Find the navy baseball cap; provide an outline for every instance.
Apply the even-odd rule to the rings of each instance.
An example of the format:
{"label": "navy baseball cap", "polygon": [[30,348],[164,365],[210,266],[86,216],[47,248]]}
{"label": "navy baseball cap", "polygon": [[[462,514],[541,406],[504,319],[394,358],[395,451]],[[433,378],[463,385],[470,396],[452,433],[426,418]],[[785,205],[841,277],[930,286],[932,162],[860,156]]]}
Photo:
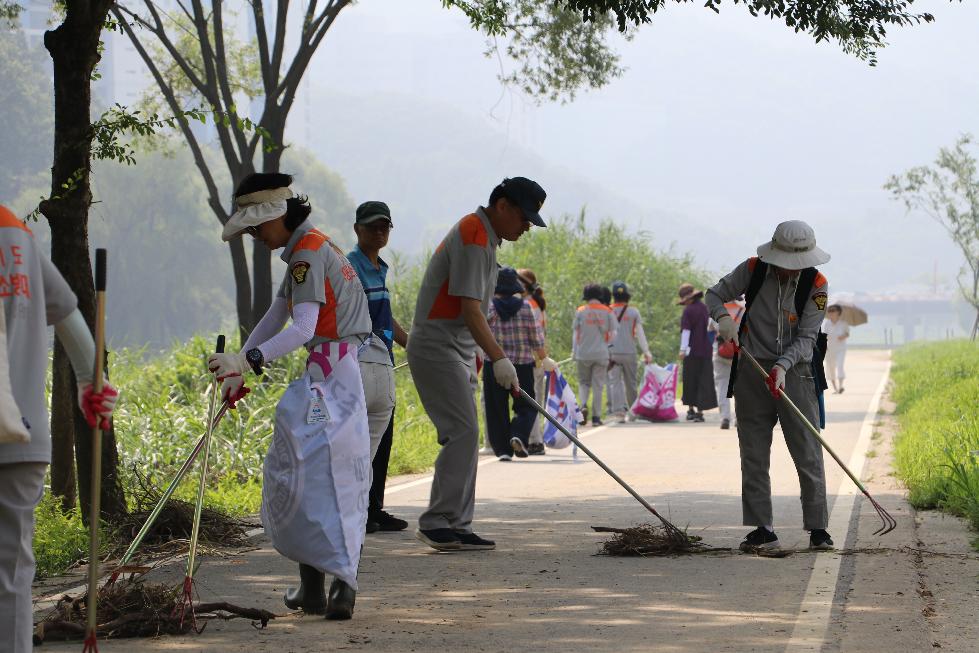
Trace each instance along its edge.
{"label": "navy baseball cap", "polygon": [[379,201],[367,201],[360,205],[356,210],[355,224],[368,224],[383,219],[393,224],[389,207],[386,203]]}
{"label": "navy baseball cap", "polygon": [[499,187],[505,197],[514,203],[523,211],[525,218],[533,224],[545,228],[546,224],[539,214],[547,195],[543,188],[536,182],[524,177],[505,178]]}

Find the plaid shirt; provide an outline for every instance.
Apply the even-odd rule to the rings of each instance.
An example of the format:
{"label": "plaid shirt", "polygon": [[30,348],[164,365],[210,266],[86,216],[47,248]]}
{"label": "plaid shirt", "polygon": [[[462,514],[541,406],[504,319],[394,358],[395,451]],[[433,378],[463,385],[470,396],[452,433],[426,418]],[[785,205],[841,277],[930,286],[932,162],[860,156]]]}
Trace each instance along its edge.
{"label": "plaid shirt", "polygon": [[509,321],[503,321],[496,312],[494,304],[490,303],[487,320],[494,337],[501,346],[506,356],[515,364],[526,364],[535,362],[534,352],[544,347],[544,334],[530,304],[525,300],[520,310]]}

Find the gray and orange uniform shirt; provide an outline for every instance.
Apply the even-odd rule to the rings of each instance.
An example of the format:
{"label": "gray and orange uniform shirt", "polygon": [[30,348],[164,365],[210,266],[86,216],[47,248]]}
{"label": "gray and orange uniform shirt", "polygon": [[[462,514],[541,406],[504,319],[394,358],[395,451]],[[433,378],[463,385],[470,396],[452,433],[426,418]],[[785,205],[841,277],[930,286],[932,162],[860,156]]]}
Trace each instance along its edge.
{"label": "gray and orange uniform shirt", "polygon": [[324,342],[347,342],[359,346],[371,334],[372,326],[366,295],[356,271],[341,250],[324,234],[305,221],[295,230],[280,257],[289,266],[277,295],[286,298],[291,316],[294,305],[306,302],[318,302],[320,306],[313,337],[305,345],[308,350]]}
{"label": "gray and orange uniform shirt", "polygon": [[[740,345],[760,360],[771,361],[787,370],[800,363],[809,363],[823,319],[828,295],[828,280],[818,271],[801,315],[796,313],[795,294],[799,278],[798,274],[786,282],[781,282],[776,275],[773,266],[769,266],[762,284],[753,302],[740,337]],[[724,303],[731,302],[746,291],[759,258],[752,257],[742,263],[707,291],[705,298],[711,316],[715,321],[729,312]]]}
{"label": "gray and orange uniform shirt", "polygon": [[45,387],[50,335],[45,327],[57,324],[73,313],[77,305],[76,297],[53,263],[39,251],[30,229],[6,209],[0,206],[0,302],[3,302],[6,328],[7,351],[13,396],[22,417],[26,420],[31,439],[29,443],[0,444],[0,464],[30,462],[50,463],[51,458],[51,444]]}
{"label": "gray and orange uniform shirt", "polygon": [[412,328],[409,337],[409,351],[413,356],[434,361],[459,361],[469,364],[475,359],[476,344],[462,316],[462,297],[480,300],[483,314],[487,314],[496,284],[497,269],[496,252],[501,243],[481,206],[476,212],[465,217],[452,227],[434,253],[428,266],[419,291]]}
{"label": "gray and orange uniform shirt", "polygon": [[577,308],[574,320],[573,329],[574,336],[572,352],[575,360],[589,361],[609,360],[610,347],[616,338],[617,326],[616,318],[611,308],[596,300],[591,301]]}
{"label": "gray and orange uniform shirt", "polygon": [[645,335],[641,316],[637,308],[626,303],[612,303],[610,307],[618,323],[615,337],[612,343],[611,354],[616,355],[624,355],[635,356],[637,343],[643,354],[650,354],[649,346]]}

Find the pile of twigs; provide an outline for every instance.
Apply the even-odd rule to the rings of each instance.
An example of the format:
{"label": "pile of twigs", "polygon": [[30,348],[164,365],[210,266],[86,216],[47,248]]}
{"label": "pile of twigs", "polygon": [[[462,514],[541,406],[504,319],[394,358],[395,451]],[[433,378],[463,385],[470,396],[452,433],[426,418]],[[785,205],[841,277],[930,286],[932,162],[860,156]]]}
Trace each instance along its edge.
{"label": "pile of twigs", "polygon": [[[185,541],[190,538],[193,525],[195,504],[171,497],[156,520],[143,541],[144,545],[164,544],[181,540]],[[244,544],[244,533],[255,524],[235,518],[223,512],[205,506],[202,510],[199,536],[202,541],[212,545],[237,546]],[[161,490],[140,475],[136,474],[137,486],[132,494],[133,510],[118,523],[118,539],[128,542],[142,526],[161,496]]]}
{"label": "pile of twigs", "polygon": [[700,536],[688,534],[685,529],[679,532],[683,535],[679,538],[676,533],[668,532],[666,528],[659,524],[642,524],[629,528],[618,528],[598,526],[592,526],[593,531],[613,533],[613,537],[602,544],[600,555],[619,556],[666,556],[729,551],[729,549],[718,549],[705,544]]}
{"label": "pile of twigs", "polygon": [[[182,615],[178,607],[182,586],[169,586],[136,580],[106,585],[99,593],[97,623],[98,638],[151,637],[168,634],[184,634],[191,630],[193,621],[190,617],[190,605],[186,608],[188,615]],[[81,639],[86,635],[86,596],[74,597],[65,595],[57,604],[50,614],[36,626],[34,639],[35,645],[51,639]],[[197,619],[242,617],[252,619],[256,626],[264,627],[275,615],[265,610],[238,607],[224,602],[193,605]]]}

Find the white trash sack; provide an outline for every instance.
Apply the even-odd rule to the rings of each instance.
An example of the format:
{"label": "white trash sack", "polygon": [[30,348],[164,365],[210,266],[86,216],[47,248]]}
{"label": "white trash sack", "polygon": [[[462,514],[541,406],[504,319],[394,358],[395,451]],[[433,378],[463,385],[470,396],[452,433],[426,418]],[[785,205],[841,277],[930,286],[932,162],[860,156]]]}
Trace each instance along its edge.
{"label": "white trash sack", "polygon": [[362,381],[355,351],[344,346],[337,357],[336,343],[326,367],[326,381],[312,381],[308,373],[290,384],[277,406],[273,439],[264,463],[261,518],[276,551],[289,559],[312,566],[343,581],[356,590],[358,566],[365,533],[371,469],[369,435]]}

